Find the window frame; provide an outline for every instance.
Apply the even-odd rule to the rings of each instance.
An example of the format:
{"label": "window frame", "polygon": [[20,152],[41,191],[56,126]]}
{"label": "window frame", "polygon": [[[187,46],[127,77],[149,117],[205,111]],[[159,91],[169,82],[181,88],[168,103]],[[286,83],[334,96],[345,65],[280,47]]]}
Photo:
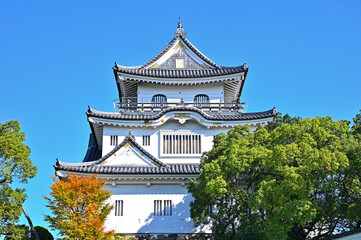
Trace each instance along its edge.
{"label": "window frame", "polygon": [[142,145],[145,146],[150,146],[150,135],[143,135],[142,138]]}
{"label": "window frame", "polygon": [[110,135],[110,146],[117,146],[118,144],[118,135]]}
{"label": "window frame", "polygon": [[153,216],[172,216],[173,212],[173,209],[172,200],[154,200],[154,207]]}
{"label": "window frame", "polygon": [[[154,107],[163,107],[167,106],[167,99],[166,95],[162,94],[157,94],[153,95],[153,96],[151,100],[153,108]],[[158,100],[162,99],[162,101],[160,101]]]}
{"label": "window frame", "polygon": [[[197,107],[201,107],[199,108],[205,107],[209,107],[210,99],[208,95],[204,94],[197,94],[194,98],[194,106]],[[199,101],[201,100],[207,100],[205,101]]]}
{"label": "window frame", "polygon": [[[202,148],[203,150],[202,143],[202,134],[197,133],[189,131],[183,131],[160,131],[159,136],[159,144],[160,148],[159,149],[160,157],[200,157],[202,154]],[[193,145],[189,145],[192,150],[190,152],[192,153],[166,153],[165,149],[164,140],[164,136],[167,136],[165,135],[185,136],[199,136],[198,142],[195,146]],[[180,148],[184,147],[183,143],[184,145],[183,139],[179,140],[180,142],[181,140]],[[173,145],[170,147],[173,148]],[[195,149],[197,150],[195,152],[194,148]],[[194,139],[190,140],[193,141],[193,140]]]}
{"label": "window frame", "polygon": [[114,216],[119,217],[124,216],[124,201],[122,200],[115,200],[114,207],[114,212],[115,212]]}

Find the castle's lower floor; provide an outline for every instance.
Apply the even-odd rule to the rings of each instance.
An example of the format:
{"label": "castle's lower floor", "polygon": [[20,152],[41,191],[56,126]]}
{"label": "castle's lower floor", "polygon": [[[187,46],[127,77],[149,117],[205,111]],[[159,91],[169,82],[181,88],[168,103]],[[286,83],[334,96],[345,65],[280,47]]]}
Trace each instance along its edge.
{"label": "castle's lower floor", "polygon": [[115,230],[116,233],[128,235],[144,234],[161,235],[177,234],[181,236],[197,233],[212,233],[208,227],[195,227],[193,221],[190,216],[190,207],[189,205],[192,200],[192,196],[188,192],[186,186],[180,184],[174,185],[166,184],[158,185],[154,184],[150,185],[145,184],[141,185],[110,185],[106,185],[107,189],[113,192],[110,202],[114,204],[114,208],[109,215],[105,225],[108,230]]}

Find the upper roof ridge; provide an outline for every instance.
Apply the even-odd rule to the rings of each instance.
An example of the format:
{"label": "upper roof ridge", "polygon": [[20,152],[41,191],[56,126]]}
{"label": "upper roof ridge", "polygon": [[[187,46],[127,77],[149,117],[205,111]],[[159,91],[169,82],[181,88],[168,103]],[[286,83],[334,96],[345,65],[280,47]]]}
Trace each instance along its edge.
{"label": "upper roof ridge", "polygon": [[[130,66],[123,66],[115,63],[113,70],[118,72],[149,76],[178,78],[191,77],[196,77],[200,75],[199,77],[226,75],[242,72],[248,70],[248,68],[246,64],[242,66],[234,67],[229,67],[221,66],[212,61],[194,46],[187,38],[179,17],[177,28],[177,32],[174,32],[175,36],[164,48],[148,61],[142,65],[129,67]],[[168,70],[172,71],[181,72],[180,76],[167,72]],[[185,71],[195,72],[190,77],[188,73],[182,74]],[[207,71],[207,75],[203,73]],[[177,59],[179,64],[177,66]]]}

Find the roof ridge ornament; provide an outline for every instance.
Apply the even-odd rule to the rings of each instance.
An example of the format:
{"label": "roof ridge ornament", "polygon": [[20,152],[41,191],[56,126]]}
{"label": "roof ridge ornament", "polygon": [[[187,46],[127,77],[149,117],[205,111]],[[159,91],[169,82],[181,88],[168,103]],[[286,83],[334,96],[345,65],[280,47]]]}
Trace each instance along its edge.
{"label": "roof ridge ornament", "polygon": [[129,131],[127,135],[128,139],[129,137],[134,139],[135,139],[135,138],[131,131]]}
{"label": "roof ridge ornament", "polygon": [[174,33],[176,38],[181,37],[179,36],[184,37],[186,36],[186,32],[183,31],[183,27],[180,20],[180,16],[179,19],[177,28],[177,32]]}

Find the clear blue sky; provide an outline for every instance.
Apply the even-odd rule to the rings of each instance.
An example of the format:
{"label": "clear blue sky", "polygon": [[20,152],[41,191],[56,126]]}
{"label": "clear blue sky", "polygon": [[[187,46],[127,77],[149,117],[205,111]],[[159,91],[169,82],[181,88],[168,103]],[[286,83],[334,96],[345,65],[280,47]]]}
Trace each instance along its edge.
{"label": "clear blue sky", "polygon": [[122,65],[133,66],[143,64],[164,47],[173,38],[179,15],[188,38],[199,50],[219,65],[236,66],[247,62],[250,69],[242,96],[250,102],[248,112],[268,110],[275,105],[280,112],[303,117],[330,116],[337,120],[342,119],[351,120],[361,108],[361,1],[310,0],[300,1],[123,1],[116,0],[98,1],[10,1],[0,0],[0,122],[19,120],[27,138],[26,142],[32,150],[31,159],[38,168],[38,175],[26,185],[28,196],[25,206],[35,225],[48,226],[43,220],[43,214],[48,213],[41,195],[49,195],[49,186],[53,183],[49,176],[54,174],[53,166],[57,158],[66,162],[81,162],[85,154],[90,130],[85,114],[88,105],[98,110],[113,111],[112,101],[118,97],[112,67],[115,61]]}

